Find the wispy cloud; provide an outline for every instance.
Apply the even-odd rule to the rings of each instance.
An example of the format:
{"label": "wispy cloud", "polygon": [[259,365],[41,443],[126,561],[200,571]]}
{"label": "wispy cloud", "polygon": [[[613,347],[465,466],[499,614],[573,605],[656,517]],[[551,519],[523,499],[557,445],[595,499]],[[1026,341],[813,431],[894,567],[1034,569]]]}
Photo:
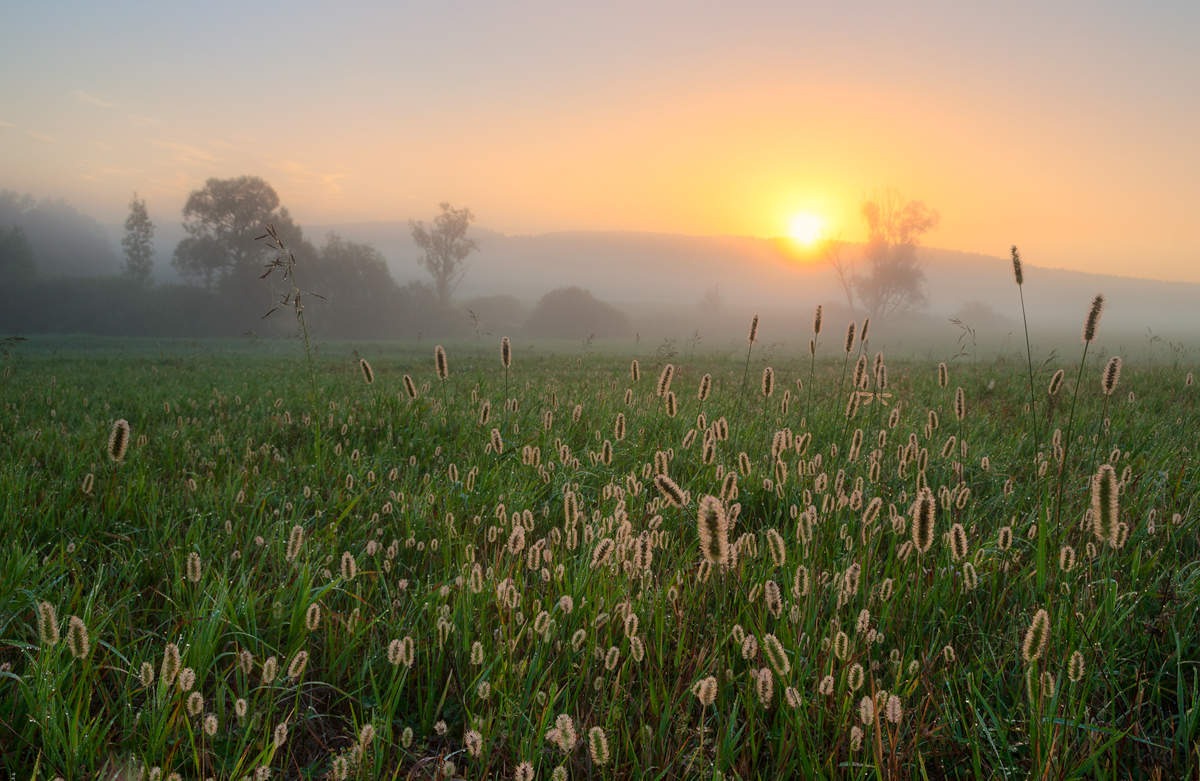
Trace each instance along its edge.
{"label": "wispy cloud", "polygon": [[56,143],[56,139],[52,136],[38,131],[31,130],[27,130],[26,135],[32,139],[44,143],[51,144]]}
{"label": "wispy cloud", "polygon": [[127,117],[131,124],[140,127],[156,127],[162,125],[162,120],[156,117],[132,114]]}
{"label": "wispy cloud", "polygon": [[152,142],[157,147],[168,150],[174,153],[174,159],[177,163],[189,165],[205,165],[218,162],[219,158],[202,148],[185,143],[163,140],[156,140]]}
{"label": "wispy cloud", "polygon": [[108,109],[115,107],[114,103],[103,99],[85,91],[76,89],[71,93],[72,97],[82,103],[99,108]]}
{"label": "wispy cloud", "polygon": [[281,172],[296,184],[317,185],[327,197],[340,197],[343,191],[340,182],[349,176],[344,173],[322,173],[314,170],[294,160],[282,160],[275,163],[272,167]]}

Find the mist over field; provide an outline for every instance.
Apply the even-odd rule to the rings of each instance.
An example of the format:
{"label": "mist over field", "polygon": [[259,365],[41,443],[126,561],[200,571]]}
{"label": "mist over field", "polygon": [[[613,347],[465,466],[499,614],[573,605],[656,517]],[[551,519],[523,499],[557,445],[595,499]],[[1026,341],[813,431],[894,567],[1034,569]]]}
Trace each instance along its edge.
{"label": "mist over field", "polygon": [[[533,340],[641,342],[720,349],[735,344],[751,314],[761,314],[767,339],[785,349],[806,351],[814,308],[821,305],[834,328],[872,314],[837,273],[836,261],[853,272],[866,266],[867,244],[828,240],[804,247],[792,239],[581,231],[512,236],[471,225],[465,234],[476,246],[461,264],[461,280],[444,306],[436,297],[409,222],[297,225],[296,279],[313,294],[308,303],[312,326],[324,337],[366,340],[459,338],[507,335]],[[29,261],[0,295],[8,301],[0,316],[0,328],[8,334],[75,333],[139,336],[285,336],[295,330],[285,317],[265,322],[261,316],[277,302],[278,288],[248,272],[214,287],[182,276],[171,258],[187,235],[173,217],[162,217],[148,246],[150,266],[144,280],[132,280],[122,270],[121,226],[104,226],[61,201],[36,202],[9,192],[0,204],[0,220],[25,236]],[[1013,352],[1022,346],[1021,313],[1010,258],[916,246],[917,296],[894,311],[875,315],[876,343],[902,355],[941,357],[958,352]],[[1104,337],[1112,349],[1160,357],[1198,347],[1200,284],[1143,279],[1054,268],[1027,253],[1025,303],[1030,325],[1044,345],[1066,346],[1076,339],[1082,311],[1095,293],[1107,296]],[[537,313],[545,295],[566,289],[586,298],[585,310],[569,302],[559,311]],[[326,259],[319,246],[334,235],[343,254]],[[264,226],[245,225],[243,241],[251,247]]]}

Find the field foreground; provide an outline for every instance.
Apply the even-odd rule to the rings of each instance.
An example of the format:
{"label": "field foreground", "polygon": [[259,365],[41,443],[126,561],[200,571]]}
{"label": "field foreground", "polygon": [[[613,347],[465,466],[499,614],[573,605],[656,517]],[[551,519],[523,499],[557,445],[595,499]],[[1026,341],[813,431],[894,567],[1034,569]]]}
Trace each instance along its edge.
{"label": "field foreground", "polygon": [[1194,777],[1200,770],[1200,470],[1195,453],[1200,410],[1188,366],[1140,368],[1131,356],[1106,386],[1107,354],[1027,370],[1024,354],[984,364],[889,364],[858,344],[846,355],[837,337],[810,356],[636,355],[551,356],[515,348],[507,371],[498,347],[451,346],[441,368],[429,348],[372,347],[363,366],[348,354],[306,365],[300,346],[231,355],[192,349],[79,352],[19,344],[0,360],[0,531],[0,768],[15,778],[373,778]]}

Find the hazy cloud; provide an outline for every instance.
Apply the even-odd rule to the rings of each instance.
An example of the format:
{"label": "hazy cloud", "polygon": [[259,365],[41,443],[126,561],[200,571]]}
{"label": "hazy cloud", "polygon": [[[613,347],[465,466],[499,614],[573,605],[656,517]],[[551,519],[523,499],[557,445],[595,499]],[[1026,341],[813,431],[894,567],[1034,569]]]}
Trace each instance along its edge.
{"label": "hazy cloud", "polygon": [[96,107],[106,109],[114,108],[115,104],[98,97],[82,90],[74,90],[71,94],[75,99],[82,103]]}
{"label": "hazy cloud", "polygon": [[211,164],[220,161],[217,157],[205,150],[196,146],[180,142],[161,140],[156,140],[152,142],[157,147],[168,150],[174,153],[174,160],[179,163],[188,165]]}
{"label": "hazy cloud", "polygon": [[160,118],[143,115],[138,115],[132,114],[127,117],[131,124],[140,127],[157,127],[163,124]]}
{"label": "hazy cloud", "polygon": [[349,176],[344,173],[322,173],[315,171],[296,161],[290,160],[283,160],[274,164],[273,168],[280,171],[292,181],[300,184],[317,185],[327,196],[336,197],[341,195],[343,190],[340,182]]}

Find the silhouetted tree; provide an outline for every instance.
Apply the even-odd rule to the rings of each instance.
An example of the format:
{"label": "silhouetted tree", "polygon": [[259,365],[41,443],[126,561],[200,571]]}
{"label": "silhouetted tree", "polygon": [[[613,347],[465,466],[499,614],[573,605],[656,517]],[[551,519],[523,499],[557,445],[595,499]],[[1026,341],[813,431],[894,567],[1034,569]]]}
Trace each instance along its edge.
{"label": "silhouetted tree", "polygon": [[125,256],[125,265],[124,272],[127,277],[138,284],[144,285],[150,281],[152,272],[154,251],[153,242],[155,227],[148,215],[145,199],[138,199],[135,191],[130,203],[130,212],[124,224],[125,232],[122,242]]}
{"label": "silhouetted tree", "polygon": [[534,335],[567,338],[608,337],[627,336],[631,329],[627,316],[611,305],[598,300],[587,290],[577,287],[564,287],[549,292],[539,300],[526,326],[527,331]]}
{"label": "silhouetted tree", "polygon": [[398,302],[399,289],[389,272],[383,255],[372,245],[347,240],[331,231],[305,274],[305,284],[324,298],[325,303],[317,308],[313,321],[314,330],[322,334],[350,337],[390,337],[393,310]]}
{"label": "silhouetted tree", "polygon": [[265,225],[272,224],[291,251],[299,257],[307,253],[311,259],[313,249],[306,242],[273,188],[259,177],[244,176],[233,179],[209,179],[204,188],[191,193],[183,209],[183,226],[188,235],[176,247],[172,263],[185,278],[202,282],[206,288],[241,286],[257,278],[270,254],[269,247],[255,239],[262,234]]}
{"label": "silhouetted tree", "polygon": [[431,227],[427,227],[423,221],[409,221],[413,239],[422,252],[421,263],[432,276],[439,303],[444,307],[449,305],[451,295],[465,272],[464,262],[468,255],[477,249],[476,241],[465,236],[474,216],[468,208],[456,209],[444,201],[440,206],[442,213],[435,218]]}
{"label": "silhouetted tree", "polygon": [[862,214],[867,223],[868,238],[863,261],[867,271],[853,276],[854,291],[871,317],[884,317],[892,313],[922,305],[925,300],[923,289],[924,275],[917,258],[916,250],[922,236],[937,225],[940,216],[921,201],[905,201],[895,190],[887,190],[862,205]]}
{"label": "silhouetted tree", "polygon": [[14,225],[8,228],[0,228],[0,280],[7,284],[27,281],[33,278],[36,273],[33,252],[29,242],[22,228]]}

